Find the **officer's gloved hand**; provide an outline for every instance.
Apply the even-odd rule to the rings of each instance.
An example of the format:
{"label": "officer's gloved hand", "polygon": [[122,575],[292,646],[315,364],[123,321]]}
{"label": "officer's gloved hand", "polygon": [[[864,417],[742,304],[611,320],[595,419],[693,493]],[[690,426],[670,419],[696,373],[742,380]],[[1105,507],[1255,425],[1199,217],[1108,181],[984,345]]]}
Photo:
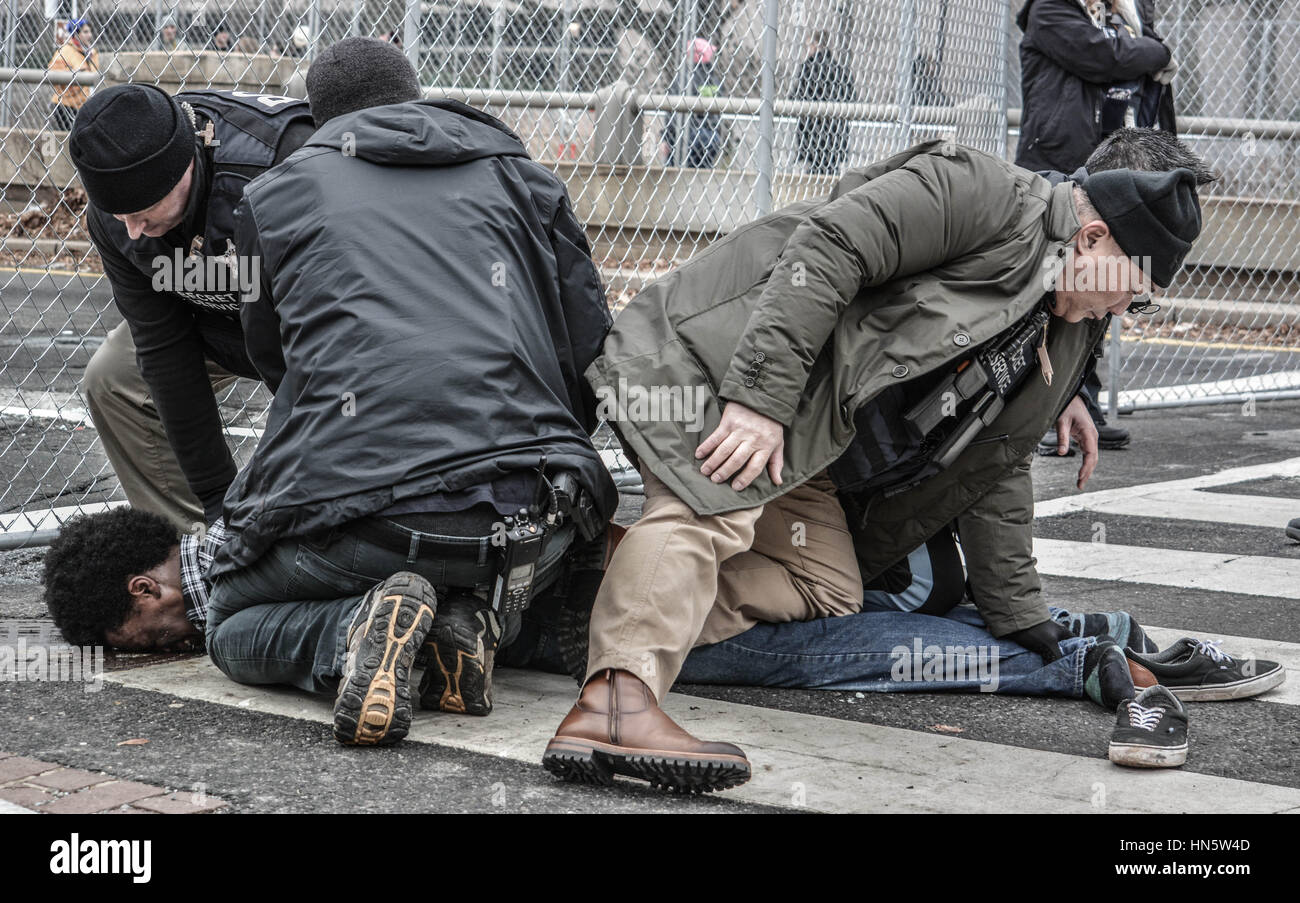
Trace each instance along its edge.
{"label": "officer's gloved hand", "polygon": [[1009,634],[1006,638],[1039,655],[1045,663],[1049,663],[1061,657],[1059,642],[1072,636],[1063,626],[1051,620],[1047,620],[1031,627]]}

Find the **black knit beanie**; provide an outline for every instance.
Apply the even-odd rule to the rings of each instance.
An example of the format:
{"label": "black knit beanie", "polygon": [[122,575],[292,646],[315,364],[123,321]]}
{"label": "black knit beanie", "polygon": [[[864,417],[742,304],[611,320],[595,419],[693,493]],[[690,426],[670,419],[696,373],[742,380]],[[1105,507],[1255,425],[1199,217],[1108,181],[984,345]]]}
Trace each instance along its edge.
{"label": "black knit beanie", "polygon": [[1178,169],[1168,172],[1151,172],[1117,169],[1091,174],[1082,186],[1089,199],[1125,254],[1143,261],[1150,269],[1149,275],[1159,287],[1168,287],[1200,232],[1202,222],[1194,175],[1189,169]]}
{"label": "black knit beanie", "polygon": [[91,204],[109,214],[135,213],[147,209],[167,195],[176,186],[195,157],[196,142],[192,123],[179,103],[160,88],[143,84],[124,84],[94,93],[79,110],[69,136],[69,152]]}
{"label": "black knit beanie", "polygon": [[317,128],[337,116],[367,108],[421,99],[422,94],[416,73],[401,49],[387,41],[369,37],[350,37],[339,41],[322,51],[309,67],[306,77],[306,85],[311,112]]}

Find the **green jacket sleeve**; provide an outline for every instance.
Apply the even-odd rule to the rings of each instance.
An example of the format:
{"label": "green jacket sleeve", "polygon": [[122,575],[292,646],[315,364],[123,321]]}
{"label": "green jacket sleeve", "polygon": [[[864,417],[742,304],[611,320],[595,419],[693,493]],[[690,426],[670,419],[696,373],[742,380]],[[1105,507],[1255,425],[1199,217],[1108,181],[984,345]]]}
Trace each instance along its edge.
{"label": "green jacket sleeve", "polygon": [[1031,458],[1027,458],[956,519],[972,598],[994,637],[1002,637],[1048,620],[1049,614],[1041,592],[1041,584],[1033,552],[1033,488],[1030,473]]}
{"label": "green jacket sleeve", "polygon": [[1014,170],[995,158],[952,145],[947,153],[926,153],[815,209],[794,231],[783,248],[737,346],[718,392],[723,399],[735,401],[789,426],[815,360],[844,310],[862,290],[937,267],[997,240],[1000,233],[1017,221],[1021,202]]}

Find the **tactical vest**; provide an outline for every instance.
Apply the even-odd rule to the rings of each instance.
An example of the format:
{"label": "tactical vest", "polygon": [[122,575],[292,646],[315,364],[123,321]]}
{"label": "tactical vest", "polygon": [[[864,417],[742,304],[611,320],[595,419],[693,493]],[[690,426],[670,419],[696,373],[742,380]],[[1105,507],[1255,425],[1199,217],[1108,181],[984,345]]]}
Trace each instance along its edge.
{"label": "tactical vest", "polygon": [[[213,123],[214,139],[203,147],[212,165],[203,244],[204,252],[210,254],[225,251],[225,242],[233,233],[233,211],[241,200],[245,186],[272,165],[281,139],[288,128],[298,121],[312,122],[308,101],[282,96],[233,91],[186,91],[175,96],[176,100],[190,105],[199,117]],[[196,126],[200,132],[205,125],[201,120]],[[219,242],[220,246],[208,240],[210,235]]]}
{"label": "tactical vest", "polygon": [[[174,98],[194,111],[197,148],[203,155],[209,182],[207,196],[198,200],[199,208],[193,218],[187,213],[186,221],[198,229],[198,239],[182,249],[161,238],[130,241],[123,236],[119,249],[144,273],[191,304],[237,317],[240,305],[238,289],[240,278],[233,242],[234,212],[248,183],[273,165],[281,139],[289,128],[299,122],[312,123],[308,102],[286,97],[245,92],[203,90],[178,93]],[[167,260],[169,281],[165,282],[159,272],[159,258]]]}
{"label": "tactical vest", "polygon": [[[933,460],[940,459],[937,469],[943,469],[960,440],[952,437],[975,411],[977,400],[986,390],[1003,400],[997,408],[987,407],[986,425],[1032,373],[1039,371],[1039,361],[1032,348],[1041,334],[1037,327],[1049,318],[1050,301],[1046,294],[1038,306],[985,344],[992,352],[977,347],[938,371],[897,386],[891,386],[854,412],[855,437],[842,456],[827,469],[847,508],[853,495],[884,489],[891,494],[934,474]],[[944,400],[939,410],[927,409],[926,416],[913,421],[914,406],[934,405],[936,396]],[[953,378],[964,371],[965,375],[954,385]]]}

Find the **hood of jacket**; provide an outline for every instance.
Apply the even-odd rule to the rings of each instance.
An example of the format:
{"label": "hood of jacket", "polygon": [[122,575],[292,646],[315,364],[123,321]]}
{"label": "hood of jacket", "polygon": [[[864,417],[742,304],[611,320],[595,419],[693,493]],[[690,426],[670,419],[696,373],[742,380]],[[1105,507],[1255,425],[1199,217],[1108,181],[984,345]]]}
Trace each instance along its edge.
{"label": "hood of jacket", "polygon": [[494,156],[528,156],[520,138],[504,123],[488,114],[457,101],[446,99],[432,99],[368,108],[336,117],[323,125],[304,146],[331,148],[379,165],[418,165],[423,166],[454,165]]}

